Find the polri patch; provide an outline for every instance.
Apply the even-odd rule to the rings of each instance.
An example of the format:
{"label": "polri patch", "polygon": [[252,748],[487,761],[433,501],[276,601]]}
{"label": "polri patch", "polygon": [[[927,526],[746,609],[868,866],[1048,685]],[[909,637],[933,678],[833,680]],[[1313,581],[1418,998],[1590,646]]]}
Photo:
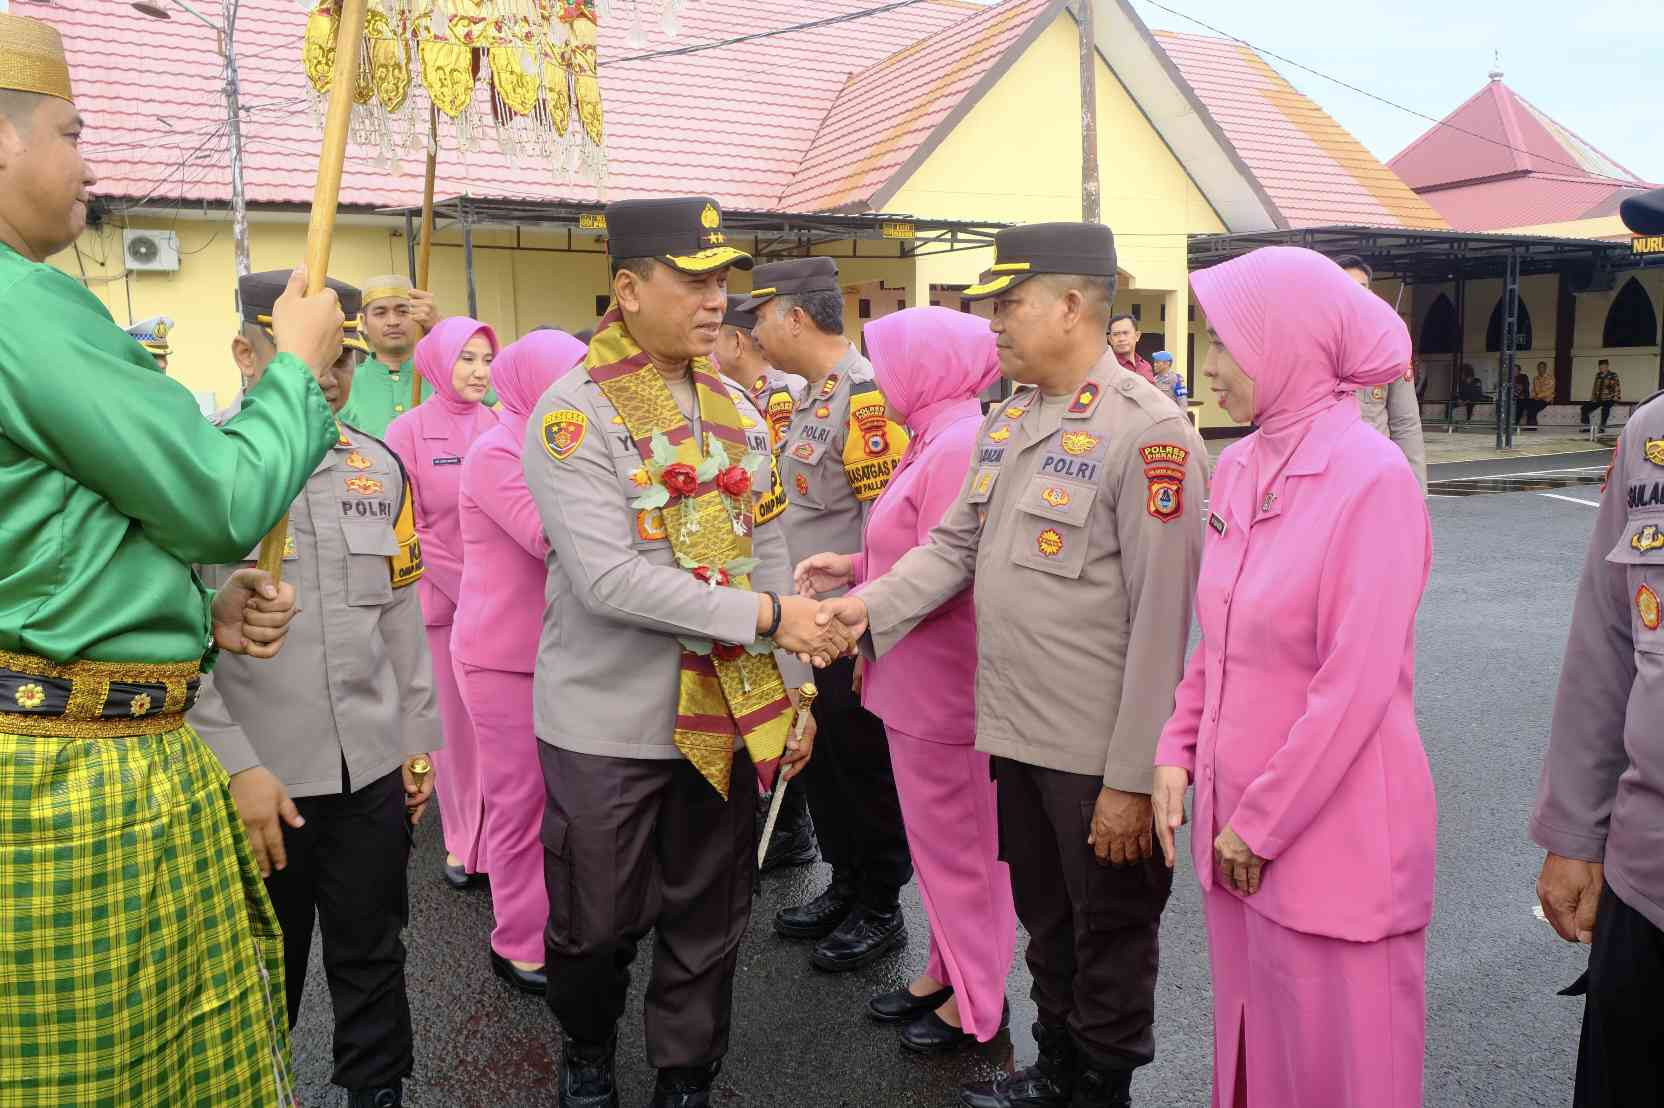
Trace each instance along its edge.
{"label": "polri patch", "polygon": [[544,416],[542,423],[542,435],[545,449],[554,460],[563,462],[571,457],[580,446],[587,431],[587,417],[580,411],[568,408],[551,411]]}

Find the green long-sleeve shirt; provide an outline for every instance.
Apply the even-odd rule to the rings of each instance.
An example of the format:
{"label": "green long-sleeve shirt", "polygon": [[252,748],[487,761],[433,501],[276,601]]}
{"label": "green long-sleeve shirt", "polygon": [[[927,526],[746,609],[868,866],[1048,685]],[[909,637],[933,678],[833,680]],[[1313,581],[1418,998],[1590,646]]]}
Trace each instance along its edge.
{"label": "green long-sleeve shirt", "polygon": [[0,648],[63,662],[77,660],[179,662],[202,656],[211,634],[209,597],[191,564],[241,560],[290,505],[340,432],[315,379],[298,359],[280,355],[245,400],[241,413],[221,429],[203,419],[191,392],[159,371],[142,347],[116,325],[101,302],[67,274],[0,247]]}

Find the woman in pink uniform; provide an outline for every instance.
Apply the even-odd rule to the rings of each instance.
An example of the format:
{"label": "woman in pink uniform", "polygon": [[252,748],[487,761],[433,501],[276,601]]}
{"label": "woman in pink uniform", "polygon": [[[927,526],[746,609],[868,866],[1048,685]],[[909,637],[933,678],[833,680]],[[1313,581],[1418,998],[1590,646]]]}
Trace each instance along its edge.
{"label": "woman in pink uniform", "polygon": [[463,458],[476,437],[497,423],[495,415],[480,402],[490,388],[490,366],[499,346],[491,327],[467,317],[446,318],[416,345],[414,366],[432,386],[434,395],[390,424],[385,439],[405,466],[413,494],[415,520],[425,566],[419,592],[434,668],[434,679],[444,736],[444,749],[434,752],[435,782],[447,851],[445,878],[456,888],[466,887],[474,875],[487,872],[487,859],[479,848],[483,818],[475,736],[454,677],[450,653],[450,637],[461,582],[463,549],[459,531],[458,500]]}
{"label": "woman in pink uniform", "polygon": [[545,391],[585,356],[586,346],[563,331],[537,330],[504,348],[492,367],[493,384],[501,403],[497,425],[483,433],[468,451],[462,469],[459,513],[464,569],[450,648],[459,683],[466,696],[480,758],[479,773],[486,814],[483,851],[490,859],[495,927],[489,940],[493,970],[517,989],[536,994],[545,992],[544,939],[548,908],[540,838],[545,792],[534,730],[532,681],[542,624],[548,542],[523,474],[521,457],[529,415]]}
{"label": "woman in pink uniform", "polygon": [[1315,252],[1278,246],[1191,275],[1195,295],[1216,338],[1204,372],[1231,418],[1259,429],[1224,452],[1215,471],[1196,606],[1201,632],[1158,748],[1153,801],[1159,837],[1170,866],[1187,783],[1196,786],[1192,855],[1204,893],[1214,995],[1214,1105],[1226,1108],[1344,1105],[1350,1108],[1414,1108],[1422,1103],[1425,930],[1432,913],[1436,802],[1412,702],[1415,618],[1430,567],[1430,523],[1416,478],[1397,446],[1362,422],[1352,391],[1391,382],[1410,364],[1409,334],[1391,307]]}
{"label": "woman in pink uniform", "polygon": [[[862,704],[885,722],[906,833],[931,931],[928,966],[909,986],[869,1001],[872,1018],[902,1024],[902,1045],[922,1054],[993,1039],[1005,1022],[1004,989],[1015,942],[1015,919],[1008,868],[999,860],[995,796],[987,755],[976,751],[974,700],[977,631],[969,588],[922,623],[880,662],[866,664],[862,682]],[[978,395],[1000,375],[994,336],[980,317],[935,306],[900,311],[866,325],[863,333],[875,376],[893,417],[906,424],[911,444],[869,516],[860,555],[819,554],[798,566],[800,592],[818,591],[882,576],[910,549],[923,543],[962,490],[982,419]]]}

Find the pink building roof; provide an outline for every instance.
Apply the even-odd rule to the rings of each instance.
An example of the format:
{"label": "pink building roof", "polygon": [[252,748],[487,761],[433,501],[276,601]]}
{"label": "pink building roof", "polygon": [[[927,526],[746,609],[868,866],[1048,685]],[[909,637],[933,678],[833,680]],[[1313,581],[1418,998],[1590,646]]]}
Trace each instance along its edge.
{"label": "pink building roof", "polygon": [[1313,101],[1299,93],[1251,48],[1230,40],[1210,36],[1157,31],[1156,38],[1258,182],[1279,218],[1280,225],[1293,228],[1336,225],[1440,229],[1448,226],[1445,220]]}
{"label": "pink building roof", "polygon": [[1458,229],[1479,230],[1571,221],[1615,210],[1618,198],[1649,186],[1634,174],[1535,107],[1504,83],[1497,72],[1484,87],[1390,161],[1389,165]]}

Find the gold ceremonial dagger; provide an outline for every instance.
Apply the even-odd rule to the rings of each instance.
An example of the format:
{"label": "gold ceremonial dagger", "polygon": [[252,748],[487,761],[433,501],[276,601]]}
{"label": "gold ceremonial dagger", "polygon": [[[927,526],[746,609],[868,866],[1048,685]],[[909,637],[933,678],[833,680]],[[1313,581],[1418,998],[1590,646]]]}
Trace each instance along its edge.
{"label": "gold ceremonial dagger", "polygon": [[[782,803],[789,781],[781,771],[782,775],[776,784],[767,817],[758,847],[757,865],[761,868],[781,810]],[[819,691],[813,682],[805,682],[801,687],[792,737],[794,741],[801,743],[813,703]]]}

